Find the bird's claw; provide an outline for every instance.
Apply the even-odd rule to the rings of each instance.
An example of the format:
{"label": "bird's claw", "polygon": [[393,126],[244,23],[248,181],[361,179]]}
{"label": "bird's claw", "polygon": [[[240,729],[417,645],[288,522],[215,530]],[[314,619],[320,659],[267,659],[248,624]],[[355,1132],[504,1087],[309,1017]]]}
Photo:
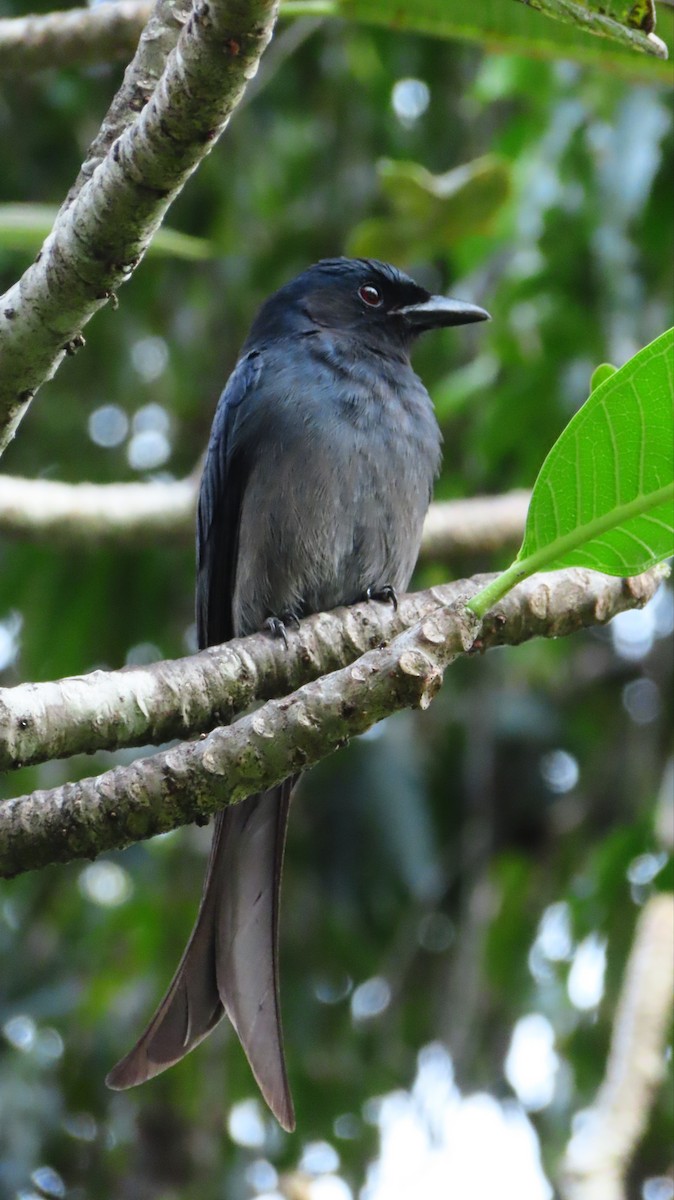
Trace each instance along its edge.
{"label": "bird's claw", "polygon": [[391,585],[384,585],[383,587],[377,588],[368,588],[366,592],[366,599],[369,601],[374,600],[386,603],[391,603],[397,612],[398,606],[398,597],[395,588]]}
{"label": "bird's claw", "polygon": [[264,628],[268,630],[274,638],[282,638],[286,649],[287,649],[289,644],[285,622],[277,617],[269,617],[264,623]]}

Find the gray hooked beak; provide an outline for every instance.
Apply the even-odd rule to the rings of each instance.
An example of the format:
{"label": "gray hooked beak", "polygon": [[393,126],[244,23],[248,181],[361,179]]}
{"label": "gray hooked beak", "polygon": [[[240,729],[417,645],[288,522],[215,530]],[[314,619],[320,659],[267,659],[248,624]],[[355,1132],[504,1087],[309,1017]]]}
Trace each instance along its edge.
{"label": "gray hooked beak", "polygon": [[428,300],[398,309],[398,314],[404,317],[411,325],[416,326],[419,330],[468,324],[490,319],[490,314],[485,310],[470,303],[443,296],[431,296]]}

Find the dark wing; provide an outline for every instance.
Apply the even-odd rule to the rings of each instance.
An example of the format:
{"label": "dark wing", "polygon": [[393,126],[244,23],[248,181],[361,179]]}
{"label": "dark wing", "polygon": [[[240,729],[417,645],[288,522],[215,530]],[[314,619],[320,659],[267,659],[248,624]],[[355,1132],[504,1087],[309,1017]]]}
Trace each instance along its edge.
{"label": "dark wing", "polygon": [[[144,1082],[180,1060],[213,1029],[226,1011],[236,1029],[264,1097],[285,1129],[294,1129],[294,1114],[285,1068],[280,1017],[278,975],[278,933],[281,874],[290,799],[294,780],[287,780],[276,789],[254,796],[217,814],[200,908],[192,934],[168,991],[138,1042],[107,1076],[107,1084],[119,1090]],[[251,464],[236,437],[238,408],[260,379],[261,355],[253,350],[238,363],[219,401],[208,448],[199,497],[197,532],[197,628],[200,647],[221,643],[233,636],[231,604],[235,578],[242,497]]]}
{"label": "dark wing", "polygon": [[196,611],[198,646],[202,648],[229,640],[236,634],[232,626],[231,604],[234,588],[242,496],[251,465],[244,452],[233,453],[233,435],[240,404],[258,382],[262,367],[262,360],[259,351],[252,351],[238,362],[219,400],[210,437],[200,488],[197,519],[197,558]]}

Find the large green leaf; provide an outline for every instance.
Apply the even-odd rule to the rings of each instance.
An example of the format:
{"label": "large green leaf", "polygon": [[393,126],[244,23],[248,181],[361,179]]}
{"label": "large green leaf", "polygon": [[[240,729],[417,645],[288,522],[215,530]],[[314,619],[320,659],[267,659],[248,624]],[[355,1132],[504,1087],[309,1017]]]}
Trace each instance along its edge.
{"label": "large green leaf", "polygon": [[674,553],[674,330],[668,330],[600,383],[560,436],[545,461],[534,486],[522,547],[512,566],[469,604],[481,614],[519,580],[538,570],[580,566],[619,576],[635,575]]}
{"label": "large green leaf", "polygon": [[[545,461],[534,488],[519,562],[548,547],[560,547],[548,567],[585,566],[610,574],[629,576],[644,570],[674,552],[674,359],[674,330],[669,330],[598,386],[561,435]],[[583,537],[582,545],[564,547],[565,541]]]}
{"label": "large green leaf", "polygon": [[637,78],[662,81],[671,85],[671,70],[665,61],[668,46],[671,54],[674,17],[671,9],[661,3],[657,13],[657,37],[653,32],[654,0],[639,0],[638,4],[617,0],[497,0],[474,0],[468,5],[462,0],[408,0],[404,3],[394,3],[390,0],[285,0],[281,12],[290,15],[309,14],[346,17],[352,20],[381,25],[400,30],[423,33],[439,38],[457,38],[479,42],[489,48],[550,58],[568,57]]}

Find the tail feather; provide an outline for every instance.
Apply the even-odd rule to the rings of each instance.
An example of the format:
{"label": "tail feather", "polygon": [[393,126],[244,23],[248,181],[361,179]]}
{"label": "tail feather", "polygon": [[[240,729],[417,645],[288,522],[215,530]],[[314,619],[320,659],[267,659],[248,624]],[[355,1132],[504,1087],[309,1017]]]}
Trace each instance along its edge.
{"label": "tail feather", "polygon": [[278,932],[280,888],[290,798],[294,780],[288,780],[275,789],[253,796],[218,813],[199,912],[196,923],[171,985],[148,1026],[132,1050],[109,1072],[106,1082],[112,1088],[121,1090],[144,1082],[180,1060],[206,1036],[227,1012],[236,1030],[264,1098],[284,1128],[294,1129],[294,1115],[284,1060],[278,983]]}
{"label": "tail feather", "polygon": [[226,903],[220,905],[217,913],[216,972],[219,994],[247,1055],[252,1071],[268,1104],[284,1129],[294,1129],[294,1115],[284,1060],[279,994],[278,963],[278,932],[280,888],[292,780],[287,780],[281,786],[225,811],[231,827],[217,866],[225,878],[237,877],[237,887],[229,890]]}

